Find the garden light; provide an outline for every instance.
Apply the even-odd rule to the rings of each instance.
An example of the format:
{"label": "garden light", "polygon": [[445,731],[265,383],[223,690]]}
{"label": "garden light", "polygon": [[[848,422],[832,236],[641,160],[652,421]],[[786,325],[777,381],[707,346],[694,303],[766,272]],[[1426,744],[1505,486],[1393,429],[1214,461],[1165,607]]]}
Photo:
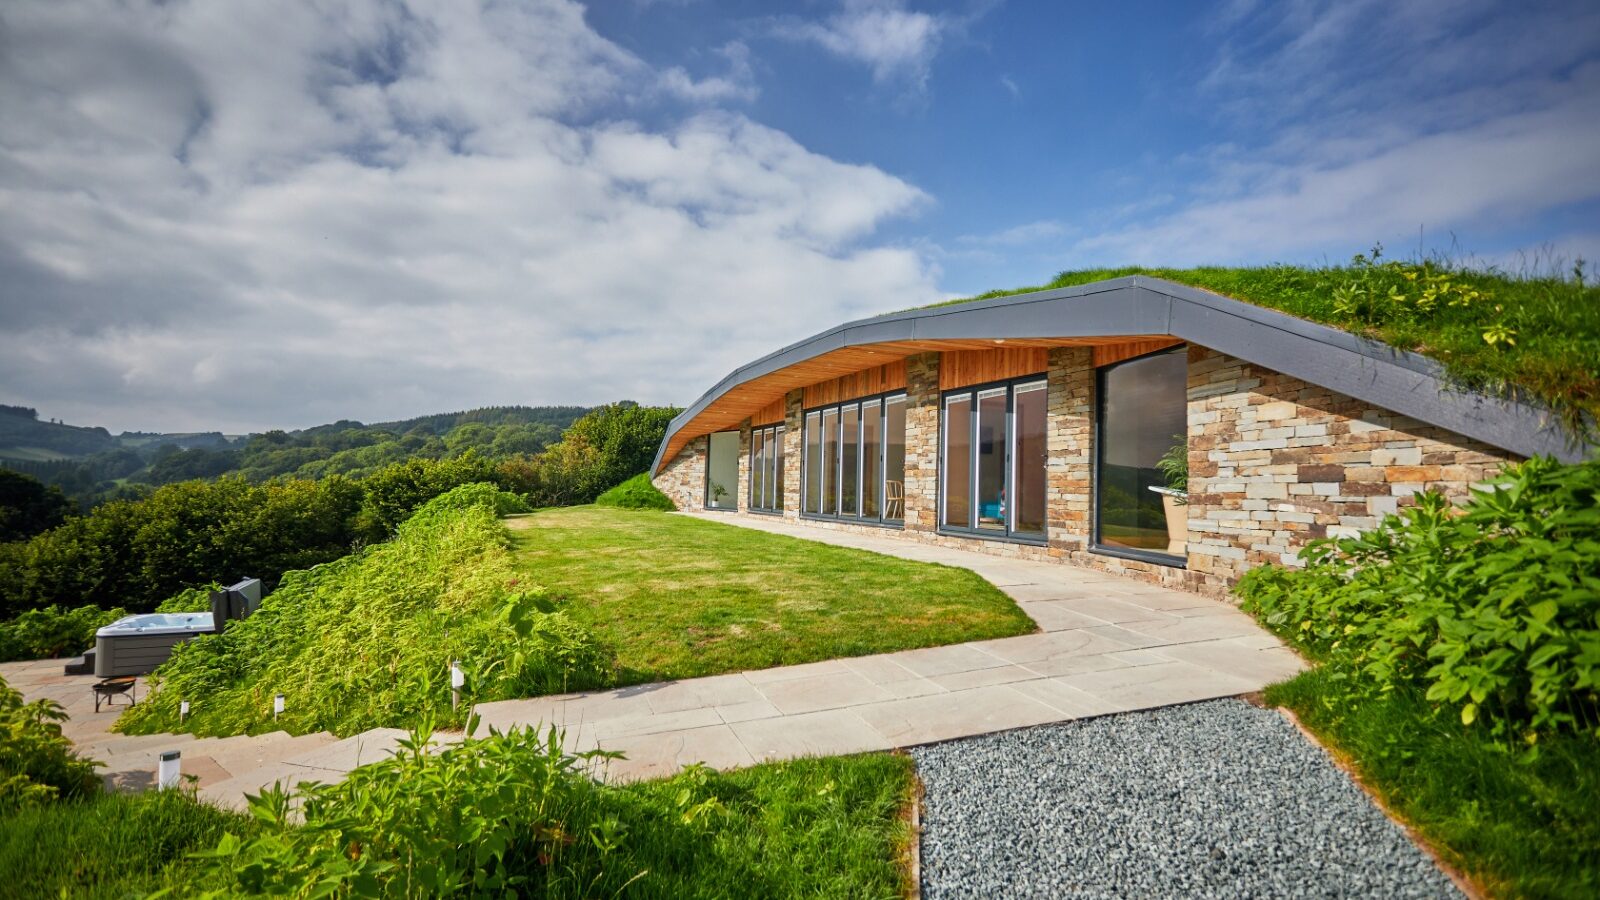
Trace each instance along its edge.
{"label": "garden light", "polygon": [[279,693],[274,696],[273,713],[275,722],[278,719],[279,715],[283,713],[285,708],[285,697],[283,693]]}
{"label": "garden light", "polygon": [[459,660],[454,660],[451,665],[450,672],[450,682],[452,694],[452,708],[456,709],[459,705],[460,693],[465,684],[465,677]]}
{"label": "garden light", "polygon": [[159,790],[169,790],[179,787],[181,764],[181,753],[177,750],[169,750],[161,753],[159,757],[157,785]]}
{"label": "garden light", "polygon": [[186,700],[182,700],[180,703],[180,723],[185,721],[190,711],[190,703]]}

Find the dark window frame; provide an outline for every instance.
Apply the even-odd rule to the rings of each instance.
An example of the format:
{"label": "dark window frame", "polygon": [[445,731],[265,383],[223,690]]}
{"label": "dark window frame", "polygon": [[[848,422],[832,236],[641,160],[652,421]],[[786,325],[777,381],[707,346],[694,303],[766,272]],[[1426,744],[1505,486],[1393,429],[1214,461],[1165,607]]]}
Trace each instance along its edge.
{"label": "dark window frame", "polygon": [[[784,510],[783,479],[783,468],[778,457],[771,450],[775,442],[780,449],[784,447],[783,440],[787,430],[787,422],[778,422],[751,427],[748,457],[750,474],[747,495],[747,511],[780,515]],[[762,441],[765,454],[772,462],[771,467],[764,472],[762,481],[764,492],[770,491],[774,502],[768,506],[763,497],[759,502],[755,495],[756,481],[754,476],[756,467],[755,454],[758,434],[762,435]]]}
{"label": "dark window frame", "polygon": [[[890,399],[899,398],[909,406],[908,391],[902,387],[892,390],[802,409],[800,419],[802,424],[800,505],[799,514],[801,518],[898,529],[904,529],[904,508],[900,518],[887,518],[884,514],[888,507],[886,494],[888,435],[888,409]],[[877,413],[879,420],[878,476],[880,487],[878,499],[879,515],[871,518],[860,515],[844,515],[838,512],[841,486],[844,408],[854,406],[857,410],[857,447],[856,506],[859,514],[863,495],[861,477],[864,468],[860,440],[862,405],[877,402]],[[816,414],[819,431],[827,418],[824,412],[834,410],[840,433],[836,441],[839,450],[834,482],[835,492],[833,513],[808,511],[811,444],[806,426],[812,414]],[[821,435],[820,447],[827,447],[826,435]],[[819,508],[827,505],[819,490]],[[823,486],[829,484],[824,475]],[[824,461],[824,470],[829,463]]]}
{"label": "dark window frame", "polygon": [[[1048,544],[1049,532],[1048,493],[1045,519],[1039,532],[1016,532],[1012,527],[1015,520],[1015,404],[1017,387],[1043,384],[1046,405],[1046,431],[1048,436],[1049,371],[943,390],[939,394],[939,421],[936,439],[938,452],[936,522],[936,533],[952,536],[1042,546]],[[969,483],[969,522],[975,518],[979,509],[976,498],[980,483],[976,472],[979,453],[977,438],[980,423],[979,394],[1003,388],[1006,392],[1006,412],[1003,466],[1005,495],[1013,499],[1007,505],[1005,529],[980,529],[976,525],[952,526],[945,523],[947,450],[948,444],[946,414],[948,398],[969,394],[969,443],[973,469]],[[1046,473],[1050,463],[1046,456]]]}
{"label": "dark window frame", "polygon": [[1106,373],[1124,365],[1164,354],[1187,353],[1188,344],[1180,344],[1174,347],[1164,348],[1095,368],[1093,439],[1093,461],[1091,477],[1092,491],[1090,507],[1091,520],[1088,550],[1094,554],[1144,562],[1170,568],[1187,569],[1187,556],[1103,544],[1101,540],[1101,511],[1102,463],[1105,448],[1104,431],[1104,417],[1106,396],[1105,383]]}

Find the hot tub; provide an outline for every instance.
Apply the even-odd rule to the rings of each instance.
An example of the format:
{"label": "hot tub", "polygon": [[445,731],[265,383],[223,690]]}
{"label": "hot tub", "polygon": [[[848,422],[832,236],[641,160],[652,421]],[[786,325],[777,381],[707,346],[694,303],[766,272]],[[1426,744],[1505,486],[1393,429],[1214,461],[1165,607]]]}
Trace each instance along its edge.
{"label": "hot tub", "polygon": [[149,673],[169,658],[173,647],[198,635],[214,633],[216,620],[211,612],[198,613],[159,613],[130,615],[96,631],[95,675],[101,678]]}

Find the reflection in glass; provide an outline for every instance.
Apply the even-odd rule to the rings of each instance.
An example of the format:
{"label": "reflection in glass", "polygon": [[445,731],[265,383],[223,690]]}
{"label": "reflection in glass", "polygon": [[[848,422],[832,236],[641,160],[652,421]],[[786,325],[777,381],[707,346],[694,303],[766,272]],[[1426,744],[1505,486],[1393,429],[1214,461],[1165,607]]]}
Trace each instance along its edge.
{"label": "reflection in glass", "polygon": [[822,458],[823,462],[822,495],[822,515],[833,515],[837,512],[839,487],[838,476],[839,442],[839,412],[836,408],[823,411],[822,420]]}
{"label": "reflection in glass", "polygon": [[1041,534],[1044,530],[1046,510],[1046,479],[1048,455],[1046,430],[1047,394],[1045,382],[1015,388],[1013,417],[1015,434],[1014,441],[1014,492],[1016,497],[1013,530],[1018,533]]}
{"label": "reflection in glass", "polygon": [[970,503],[973,458],[972,451],[972,419],[970,394],[959,394],[946,399],[943,420],[945,451],[943,455],[944,485],[944,514],[942,524],[948,527],[966,528],[971,526]]}
{"label": "reflection in glass", "polygon": [[809,513],[819,513],[822,484],[822,461],[820,415],[814,411],[805,417],[805,432],[806,450],[805,455],[806,475],[805,479],[806,493],[803,511]]}
{"label": "reflection in glass", "polygon": [[737,509],[737,499],[740,435],[738,431],[714,433],[710,435],[708,449],[706,496],[706,507],[714,509]]}
{"label": "reflection in glass", "polygon": [[787,428],[779,425],[768,442],[769,455],[773,462],[771,475],[768,480],[771,497],[770,509],[783,511],[785,502],[784,489],[784,446]]}
{"label": "reflection in glass", "polygon": [[977,451],[977,527],[984,529],[1004,531],[1006,527],[1005,463],[1007,411],[1007,389],[1001,389],[981,392],[978,396]]}
{"label": "reflection in glass", "polygon": [[861,515],[866,518],[877,519],[880,515],[881,457],[881,404],[875,400],[862,403],[861,409]]}
{"label": "reflection in glass", "polygon": [[767,498],[765,494],[767,466],[765,442],[766,431],[756,428],[751,435],[751,462],[749,470],[750,484],[750,494],[749,505],[753,508],[767,508]]}
{"label": "reflection in glass", "polygon": [[840,515],[853,516],[858,515],[859,441],[859,408],[853,404],[843,408],[842,413],[841,462],[841,490]]}
{"label": "reflection in glass", "polygon": [[[1162,494],[1150,488],[1164,488],[1166,482],[1157,468],[1157,462],[1175,442],[1185,441],[1187,357],[1185,350],[1179,349],[1124,362],[1101,369],[1099,467],[1096,495],[1098,542],[1103,546],[1163,553],[1183,554],[1183,543],[1170,538]],[[1184,514],[1184,506],[1173,506],[1173,519]]]}

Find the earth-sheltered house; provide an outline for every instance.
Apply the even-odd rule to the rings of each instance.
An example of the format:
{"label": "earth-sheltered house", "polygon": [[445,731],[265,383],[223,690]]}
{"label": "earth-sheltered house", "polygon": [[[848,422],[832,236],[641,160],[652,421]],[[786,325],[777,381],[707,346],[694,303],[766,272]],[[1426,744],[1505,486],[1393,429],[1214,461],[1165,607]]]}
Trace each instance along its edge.
{"label": "earth-sheltered house", "polygon": [[1057,559],[1208,593],[1220,593],[1254,564],[1295,561],[1297,550],[1313,537],[1360,532],[1426,488],[1459,498],[1510,462],[1539,453],[1574,461],[1587,453],[1546,409],[1457,388],[1435,361],[1367,338],[1171,281],[1136,275],[1086,285],[903,312],[842,324],[732,371],[672,422],[655,459],[651,478],[680,507],[783,517],[823,528],[884,529],[914,539],[1021,557]]}

